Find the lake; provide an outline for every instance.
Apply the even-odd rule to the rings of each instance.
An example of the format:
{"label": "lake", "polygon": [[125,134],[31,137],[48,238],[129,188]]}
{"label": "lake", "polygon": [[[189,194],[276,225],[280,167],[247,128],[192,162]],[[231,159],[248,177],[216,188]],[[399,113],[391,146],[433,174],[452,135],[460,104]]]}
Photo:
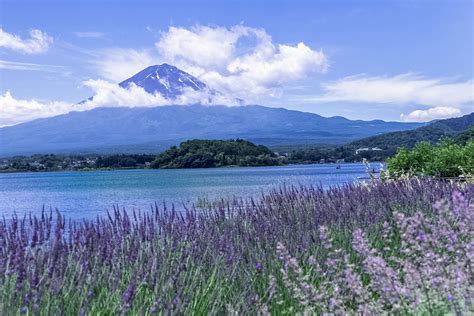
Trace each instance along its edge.
{"label": "lake", "polygon": [[[325,187],[356,181],[359,177],[367,177],[364,164],[359,163],[353,164],[342,164],[340,169],[336,169],[336,164],[296,165],[269,167],[202,169],[157,170],[121,170],[113,171],[12,173],[0,174],[0,214],[8,218],[15,212],[22,215],[30,212],[34,214],[40,213],[43,207],[58,209],[68,218],[93,218],[97,215],[104,215],[107,209],[112,209],[114,204],[129,210],[135,209],[148,210],[153,203],[173,203],[178,206],[187,205],[197,202],[199,198],[214,200],[219,198],[246,197],[256,196],[282,185],[317,185],[321,184]],[[379,164],[373,165],[378,169]]]}

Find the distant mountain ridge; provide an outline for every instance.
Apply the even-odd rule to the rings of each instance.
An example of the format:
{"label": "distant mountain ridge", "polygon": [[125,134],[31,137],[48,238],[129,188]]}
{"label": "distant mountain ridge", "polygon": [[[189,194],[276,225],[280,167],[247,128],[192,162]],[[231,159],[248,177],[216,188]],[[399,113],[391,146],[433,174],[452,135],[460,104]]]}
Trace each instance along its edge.
{"label": "distant mountain ridge", "polygon": [[234,107],[193,105],[191,106],[169,106],[134,108],[117,107],[113,108],[99,108],[82,112],[74,112],[54,117],[41,119],[8,127],[0,128],[0,157],[9,155],[43,153],[100,152],[158,152],[187,139],[223,139],[240,138],[266,145],[291,144],[346,143],[352,140],[393,131],[413,129],[422,125],[418,123],[406,123],[377,121],[354,121],[340,117],[326,118],[316,114],[261,106],[238,106]]}
{"label": "distant mountain ridge", "polygon": [[461,117],[439,120],[438,120],[426,126],[424,126],[411,130],[386,133],[381,135],[373,136],[352,142],[347,146],[358,147],[378,147],[387,150],[391,153],[395,153],[397,147],[402,147],[413,148],[417,142],[424,141],[435,143],[439,141],[443,137],[455,137],[460,134],[466,134],[465,137],[469,137],[472,132],[467,132],[474,127],[474,112]]}

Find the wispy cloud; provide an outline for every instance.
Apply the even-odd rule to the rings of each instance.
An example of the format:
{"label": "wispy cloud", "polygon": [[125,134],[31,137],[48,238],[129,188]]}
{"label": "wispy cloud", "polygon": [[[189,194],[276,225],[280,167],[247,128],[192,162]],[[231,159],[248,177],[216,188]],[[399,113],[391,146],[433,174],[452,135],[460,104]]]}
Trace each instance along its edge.
{"label": "wispy cloud", "polygon": [[299,100],[308,103],[319,103],[342,102],[377,104],[388,104],[392,106],[403,107],[417,105],[426,107],[424,109],[416,110],[408,114],[401,114],[400,119],[408,121],[425,121],[440,118],[444,118],[459,115],[463,112],[463,108],[472,107],[474,103],[474,79],[464,80],[451,80],[443,78],[427,78],[423,76],[411,73],[407,73],[394,76],[368,76],[364,74],[346,77],[338,80],[321,84],[323,93],[317,95],[299,98]]}
{"label": "wispy cloud", "polygon": [[152,51],[144,49],[142,50],[134,49],[110,48],[101,51],[93,62],[101,77],[111,81],[118,82],[122,81],[130,77],[139,71],[149,66],[157,63],[157,58]]}
{"label": "wispy cloud", "polygon": [[34,71],[53,72],[53,73],[66,71],[66,68],[63,66],[55,65],[41,64],[29,63],[19,62],[4,60],[0,60],[0,69],[18,70],[27,71]]}
{"label": "wispy cloud", "polygon": [[53,38],[42,31],[37,29],[30,30],[30,38],[26,39],[22,39],[20,36],[9,33],[0,28],[0,48],[4,48],[16,51],[27,54],[37,54],[46,52],[49,48],[49,47],[53,42]]}
{"label": "wispy cloud", "polygon": [[102,32],[93,31],[89,31],[87,32],[74,32],[74,36],[75,35],[80,38],[93,38],[97,39],[99,38],[103,38],[107,35],[106,34]]}
{"label": "wispy cloud", "polygon": [[379,76],[371,77],[364,75],[358,75],[343,78],[339,80],[322,84],[324,93],[310,98],[307,100],[319,102],[340,102],[338,101],[373,103],[388,103],[396,105],[419,104],[433,106],[445,106],[462,105],[468,103],[474,102],[474,80],[458,81],[449,81],[445,79],[431,79],[418,75],[409,73],[399,75],[390,77],[386,76]]}

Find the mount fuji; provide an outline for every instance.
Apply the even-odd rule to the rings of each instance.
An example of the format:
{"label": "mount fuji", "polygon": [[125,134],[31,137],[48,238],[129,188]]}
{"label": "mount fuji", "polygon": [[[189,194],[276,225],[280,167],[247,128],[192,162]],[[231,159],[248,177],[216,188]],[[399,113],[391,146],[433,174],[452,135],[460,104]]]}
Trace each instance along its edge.
{"label": "mount fuji", "polygon": [[131,83],[143,88],[147,92],[151,94],[159,93],[164,97],[171,100],[175,99],[182,94],[185,89],[188,88],[197,91],[203,91],[210,90],[203,82],[188,73],[181,70],[174,66],[165,63],[160,65],[155,65],[147,67],[130,78],[120,83],[118,85],[126,89]]}
{"label": "mount fuji", "polygon": [[[388,132],[410,130],[423,125],[418,123],[387,122],[379,120],[368,121],[352,120],[341,117],[323,117],[317,114],[256,105],[237,106],[207,105],[171,105],[151,107],[105,107],[79,112],[74,111],[70,113],[0,128],[0,157],[22,154],[49,153],[65,153],[124,152],[156,152],[188,139],[219,139],[242,138],[261,144],[270,145],[309,144],[332,144],[343,143]],[[190,89],[207,93],[210,98],[219,94],[197,78],[171,65],[163,64],[148,67],[118,85],[125,87],[134,84],[153,94],[159,93],[173,104],[174,100]]]}
{"label": "mount fuji", "polygon": [[[210,88],[202,81],[190,74],[180,69],[175,66],[164,63],[163,64],[150,66],[142,70],[131,77],[119,83],[119,86],[126,89],[133,85],[144,89],[144,91],[150,94],[159,94],[166,99],[170,101],[170,105],[179,97],[183,95],[187,91],[194,91],[203,93],[209,103],[213,102],[213,98],[222,94],[216,90]],[[93,96],[78,103],[81,104],[94,99],[94,96]],[[242,104],[243,100],[236,99],[237,104]]]}

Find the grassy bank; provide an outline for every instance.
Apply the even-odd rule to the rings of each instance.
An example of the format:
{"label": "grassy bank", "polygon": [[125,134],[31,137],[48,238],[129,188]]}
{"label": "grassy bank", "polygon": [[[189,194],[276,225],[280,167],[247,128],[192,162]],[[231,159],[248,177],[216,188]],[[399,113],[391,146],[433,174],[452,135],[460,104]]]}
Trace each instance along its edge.
{"label": "grassy bank", "polygon": [[281,188],[253,201],[238,201],[204,210],[194,209],[180,212],[160,207],[148,213],[126,213],[116,210],[107,217],[95,221],[69,222],[57,214],[45,213],[39,218],[16,218],[0,223],[0,310],[2,315],[23,313],[28,314],[192,314],[255,313],[292,314],[297,312],[358,314],[411,313],[443,314],[449,311],[472,311],[473,280],[472,267],[474,244],[473,210],[474,186],[439,182],[427,178],[376,183],[369,185],[351,185],[325,190],[319,187],[301,187]]}

